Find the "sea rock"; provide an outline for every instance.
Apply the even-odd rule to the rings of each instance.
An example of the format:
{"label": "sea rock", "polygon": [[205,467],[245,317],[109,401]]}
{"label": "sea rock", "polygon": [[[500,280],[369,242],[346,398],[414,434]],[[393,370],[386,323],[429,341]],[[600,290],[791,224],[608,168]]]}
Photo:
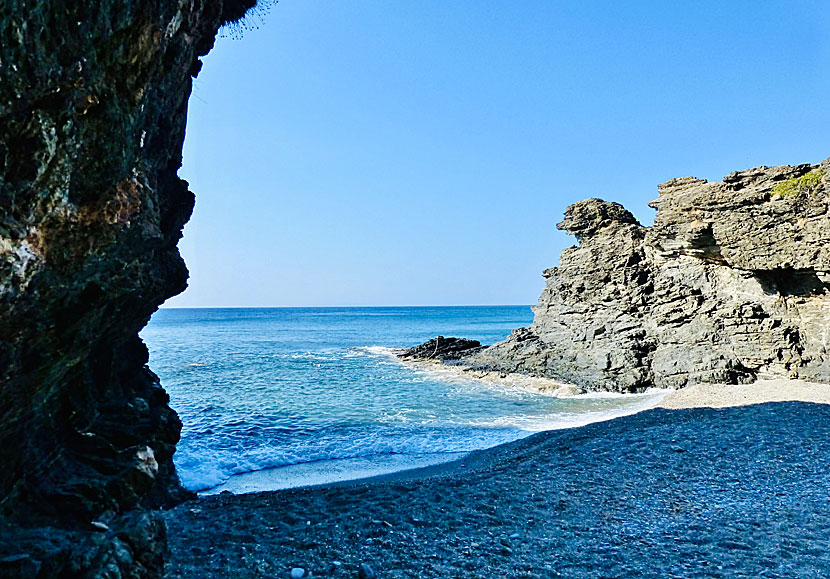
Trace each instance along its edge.
{"label": "sea rock", "polygon": [[[27,559],[2,563],[4,576],[160,576],[166,547],[165,526],[153,508],[190,497],[179,483],[171,458],[182,426],[156,376],[147,368],[148,353],[137,334],[161,302],[186,288],[187,272],[176,246],[195,201],[187,183],[177,177],[192,81],[220,26],[242,16],[255,0],[52,2],[5,2],[0,15],[0,450],[0,558],[24,550]],[[108,512],[107,523],[92,523]]]}
{"label": "sea rock", "polygon": [[463,364],[478,369],[547,377],[591,390],[634,392],[650,387],[675,388],[695,383],[749,383],[762,375],[830,382],[830,213],[830,158],[818,165],[763,167],[732,173],[716,184],[690,177],[671,180],[659,186],[654,226],[645,228],[621,205],[592,198],[570,206],[558,227],[576,236],[579,244],[563,251],[558,266],[544,271],[546,286],[535,308],[531,326],[515,330],[505,341],[460,356]]}
{"label": "sea rock", "polygon": [[582,388],[576,386],[570,385],[564,385],[557,388],[551,392],[552,395],[559,398],[567,398],[580,395],[586,394],[586,390]]}
{"label": "sea rock", "polygon": [[399,357],[405,360],[456,360],[475,352],[482,348],[480,341],[461,338],[439,336],[426,342],[408,349],[399,354]]}

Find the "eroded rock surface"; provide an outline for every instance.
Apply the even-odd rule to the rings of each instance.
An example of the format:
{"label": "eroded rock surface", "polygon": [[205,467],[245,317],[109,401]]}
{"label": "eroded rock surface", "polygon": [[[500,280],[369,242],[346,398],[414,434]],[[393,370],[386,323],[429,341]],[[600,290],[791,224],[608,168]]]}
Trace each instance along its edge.
{"label": "eroded rock surface", "polygon": [[135,577],[160,575],[166,546],[164,523],[152,508],[186,497],[171,462],[181,425],[156,377],[147,367],[147,350],[137,335],[160,303],[186,288],[187,272],[176,246],[195,201],[185,181],[178,178],[188,99],[193,81],[220,25],[241,16],[255,1],[189,0],[108,0],[97,2],[6,2],[0,10],[0,464],[0,576],[79,576]]}
{"label": "eroded rock surface", "polygon": [[514,331],[506,340],[464,358],[471,367],[536,375],[570,382],[588,389],[637,391],[650,387],[678,387],[703,382],[747,383],[762,375],[781,376],[830,383],[830,214],[830,159],[817,165],[762,167],[730,174],[717,184],[694,178],[673,179],[659,187],[659,198],[650,205],[658,210],[653,227],[644,227],[620,205],[593,198],[570,206],[558,227],[576,236],[580,245],[564,250],[558,266],[545,271],[546,286],[534,310],[534,324]]}

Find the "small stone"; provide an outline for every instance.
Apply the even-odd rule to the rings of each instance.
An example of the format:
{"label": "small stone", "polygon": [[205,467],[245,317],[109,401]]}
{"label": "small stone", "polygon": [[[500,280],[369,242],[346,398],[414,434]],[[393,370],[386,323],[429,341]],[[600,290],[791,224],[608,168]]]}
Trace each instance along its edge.
{"label": "small stone", "polygon": [[358,579],[376,579],[377,575],[370,565],[366,563],[361,563],[358,572]]}
{"label": "small stone", "polygon": [[290,573],[290,575],[291,579],[303,579],[306,575],[305,569],[297,567],[298,568],[293,568]]}

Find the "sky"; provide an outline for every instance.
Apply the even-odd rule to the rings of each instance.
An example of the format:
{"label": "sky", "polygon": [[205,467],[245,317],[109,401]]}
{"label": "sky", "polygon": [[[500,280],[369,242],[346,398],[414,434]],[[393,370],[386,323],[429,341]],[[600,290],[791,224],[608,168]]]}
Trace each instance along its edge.
{"label": "sky", "polygon": [[556,265],[560,251],[576,241],[554,227],[568,205],[591,196],[622,203],[645,224],[651,224],[658,184],[682,175],[718,180],[731,171],[762,165],[815,163],[830,156],[830,16],[825,1],[712,1],[684,2],[425,0],[282,0],[266,14],[249,19],[250,30],[218,39],[193,86],[181,174],[196,194],[196,208],[179,246],[191,273],[189,290],[164,304],[171,307],[235,307],[534,304],[543,286],[542,270]]}

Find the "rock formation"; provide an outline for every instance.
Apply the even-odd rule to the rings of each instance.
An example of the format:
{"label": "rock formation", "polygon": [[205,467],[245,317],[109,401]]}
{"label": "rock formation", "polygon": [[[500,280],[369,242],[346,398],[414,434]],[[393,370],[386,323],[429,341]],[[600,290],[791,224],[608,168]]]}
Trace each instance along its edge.
{"label": "rock formation", "polygon": [[191,83],[220,26],[242,17],[255,0],[220,0],[60,2],[6,2],[0,14],[0,460],[0,576],[88,576],[131,577],[160,575],[166,546],[164,524],[153,508],[185,497],[171,462],[181,425],[156,377],[146,366],[148,352],[137,335],[160,303],[186,288],[187,271],[176,247],[195,200],[186,182],[178,178]]}
{"label": "rock formation", "polygon": [[405,350],[399,354],[400,358],[406,360],[434,360],[438,361],[457,360],[483,349],[479,341],[460,338],[438,336],[424,343]]}
{"label": "rock formation", "polygon": [[732,173],[716,184],[693,178],[674,179],[660,186],[658,199],[650,204],[658,210],[653,227],[644,227],[621,205],[592,198],[570,206],[558,227],[576,236],[580,245],[564,250],[558,266],[545,271],[546,286],[535,308],[533,325],[516,330],[504,341],[463,358],[467,365],[479,369],[523,373],[566,381],[591,390],[639,391],[649,387],[680,387],[695,383],[746,383],[768,374],[830,383],[830,213],[830,158],[819,165],[763,167]]}

